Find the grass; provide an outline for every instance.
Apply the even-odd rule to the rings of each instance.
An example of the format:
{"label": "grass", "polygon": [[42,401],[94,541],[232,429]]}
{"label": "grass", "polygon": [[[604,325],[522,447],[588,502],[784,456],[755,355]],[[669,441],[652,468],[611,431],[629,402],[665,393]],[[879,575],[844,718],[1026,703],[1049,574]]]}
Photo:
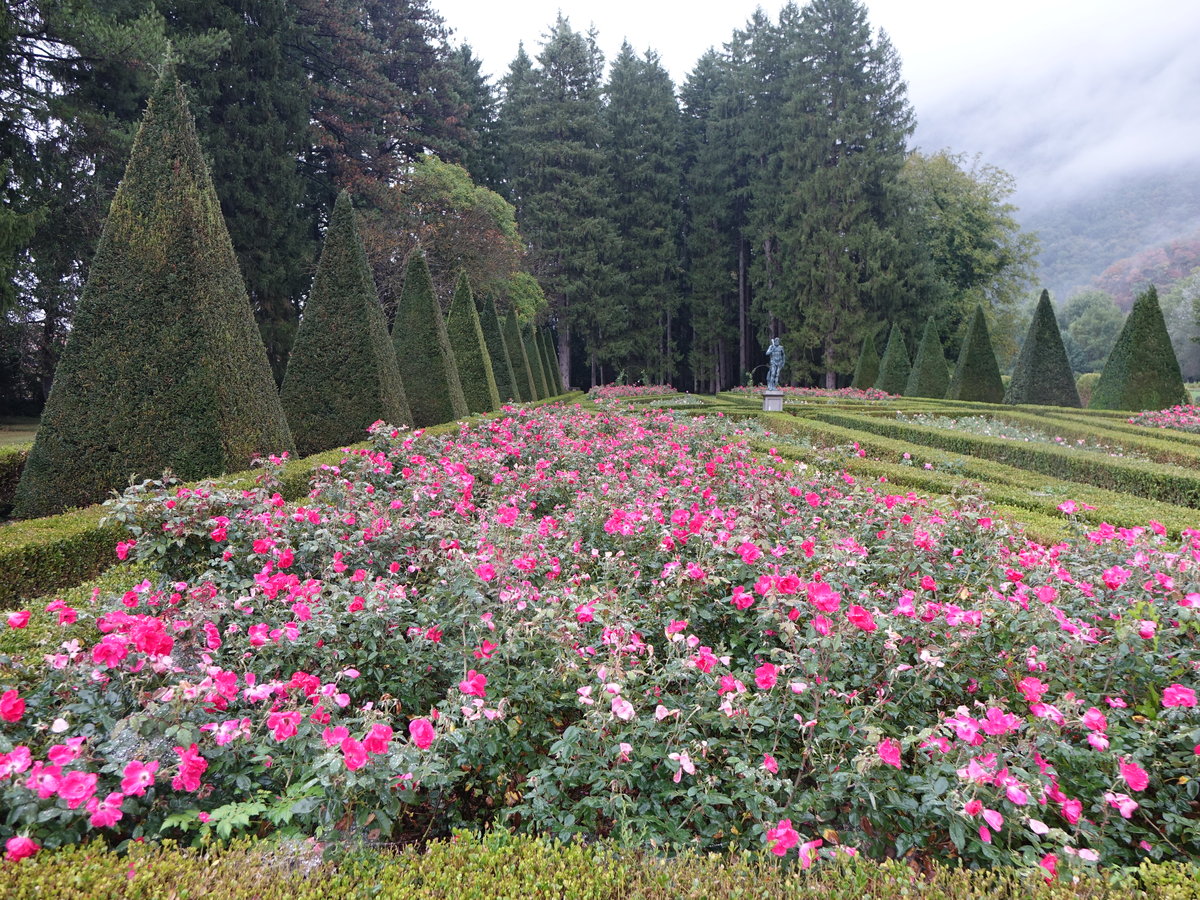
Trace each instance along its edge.
{"label": "grass", "polygon": [[39,425],[39,419],[35,417],[0,417],[0,447],[12,447],[31,446]]}

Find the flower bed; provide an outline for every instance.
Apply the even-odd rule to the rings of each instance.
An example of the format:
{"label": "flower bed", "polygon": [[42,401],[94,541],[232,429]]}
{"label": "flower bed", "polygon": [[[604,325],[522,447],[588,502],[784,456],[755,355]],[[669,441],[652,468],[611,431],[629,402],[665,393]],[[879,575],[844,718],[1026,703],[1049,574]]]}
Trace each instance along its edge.
{"label": "flower bed", "polygon": [[667,383],[662,385],[605,385],[591,388],[587,395],[588,399],[597,400],[634,399],[646,397],[654,397],[673,394],[677,393],[676,389]]}
{"label": "flower bed", "polygon": [[217,833],[354,833],[386,841],[493,821],[558,837],[581,833],[643,843],[762,848],[809,863],[825,855],[911,855],[1059,869],[1197,854],[1199,603],[1200,532],[1172,542],[1152,529],[1097,528],[1051,549],[1028,543],[982,508],[944,508],[839,474],[818,475],[753,455],[746,436],[725,419],[544,408],[475,424],[439,438],[375,428],[371,445],[318,472],[310,497],[289,505],[268,480],[252,491],[143,485],[115,510],[134,530],[121,552],[162,572],[158,580],[86,607],[49,604],[63,640],[0,660],[0,831],[11,859],[99,832],[114,839]]}
{"label": "flower bed", "polygon": [[1168,409],[1142,412],[1128,419],[1130,424],[1159,428],[1167,428],[1192,433],[1200,433],[1200,407],[1192,405],[1178,405]]}
{"label": "flower bed", "polygon": [[[864,389],[849,388],[835,389],[824,389],[826,388],[780,386],[777,390],[783,393],[785,401],[803,402],[813,400],[857,401],[872,402],[900,399],[898,397],[874,388]],[[766,390],[765,386],[744,387],[740,386],[732,389],[730,393],[743,396],[760,397]]]}

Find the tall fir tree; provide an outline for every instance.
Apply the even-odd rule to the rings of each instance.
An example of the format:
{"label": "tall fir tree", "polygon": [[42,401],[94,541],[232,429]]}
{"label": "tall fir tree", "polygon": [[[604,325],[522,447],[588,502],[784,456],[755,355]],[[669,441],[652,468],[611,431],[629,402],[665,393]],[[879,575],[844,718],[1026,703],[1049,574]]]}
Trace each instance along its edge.
{"label": "tall fir tree", "polygon": [[288,363],[280,395],[299,453],[306,455],[364,440],[367,427],[380,419],[395,425],[411,425],[412,419],[387,325],[358,231],[349,194],[341,192],[331,216],[318,266]]}
{"label": "tall fir tree", "polygon": [[911,371],[903,393],[908,397],[923,397],[944,399],[949,386],[950,376],[939,332],[934,317],[930,316],[927,321]]}
{"label": "tall fir tree", "polygon": [[423,252],[418,249],[410,256],[392,330],[396,356],[415,427],[423,427],[439,424],[466,417],[468,410],[456,362]]}
{"label": "tall fir tree", "polygon": [[494,377],[500,402],[519,401],[520,397],[510,353],[504,337],[503,326],[498,317],[494,302],[491,297],[481,294],[475,294],[477,311],[482,331],[492,364]]}
{"label": "tall fir tree", "polygon": [[522,336],[522,328],[514,309],[506,317],[504,325],[504,339],[509,350],[516,376],[517,388],[520,395],[518,399],[522,402],[529,402],[540,399],[535,382],[530,360]]}
{"label": "tall fir tree", "polygon": [[95,502],[111,490],[127,485],[131,476],[153,477],[169,467],[184,478],[198,478],[246,468],[255,455],[295,449],[183,91],[170,65],[151,95],[123,180],[115,196],[47,406],[16,495],[15,514],[33,517]]}
{"label": "tall fir tree", "polygon": [[612,64],[606,91],[606,146],[612,178],[611,211],[617,239],[617,276],[628,305],[628,316],[619,343],[625,352],[625,367],[629,378],[664,384],[677,373],[678,354],[681,215],[680,115],[672,80],[653,51],[640,58],[626,41]]}
{"label": "tall fir tree", "polygon": [[458,367],[464,395],[469,412],[476,413],[492,412],[501,406],[491,358],[486,346],[473,295],[466,273],[462,272],[459,277],[447,319],[447,331]]}
{"label": "tall fir tree", "polygon": [[1158,299],[1156,288],[1151,284],[1143,293],[1139,294],[1112,349],[1089,403],[1089,408],[1136,411],[1161,409],[1190,402],[1190,396],[1184,385],[1177,357],[1172,346]]}
{"label": "tall fir tree", "polygon": [[1008,404],[1032,404],[1077,407],[1081,405],[1074,374],[1071,368],[1048,291],[1043,289],[1004,398]]}
{"label": "tall fir tree", "polygon": [[982,304],[978,305],[960,349],[960,354],[945,399],[993,403],[1003,403],[1005,392]]}

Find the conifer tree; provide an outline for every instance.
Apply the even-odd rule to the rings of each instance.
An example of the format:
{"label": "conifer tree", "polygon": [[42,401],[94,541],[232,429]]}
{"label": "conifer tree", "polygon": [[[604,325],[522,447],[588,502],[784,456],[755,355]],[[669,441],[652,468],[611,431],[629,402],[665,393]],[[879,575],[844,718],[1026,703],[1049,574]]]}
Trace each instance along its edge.
{"label": "conifer tree", "polygon": [[865,390],[874,387],[878,377],[880,365],[880,359],[875,345],[874,334],[874,328],[868,330],[863,342],[862,347],[851,385],[854,388]]}
{"label": "conifer tree", "polygon": [[1184,386],[1178,359],[1172,347],[1154,285],[1150,285],[1136,300],[1109,356],[1089,404],[1089,409],[1134,410],[1156,410],[1190,402],[1189,394]]}
{"label": "conifer tree", "polygon": [[903,395],[911,369],[911,365],[902,331],[898,324],[893,324],[889,336],[885,351],[880,363],[878,376],[874,385],[876,389],[895,395]]}
{"label": "conifer tree", "polygon": [[540,399],[535,383],[530,361],[522,337],[520,324],[514,309],[507,317],[504,326],[504,335],[506,344],[509,349],[516,376],[516,382],[521,402],[529,402]]}
{"label": "conifer tree", "polygon": [[565,393],[560,370],[554,348],[552,336],[549,328],[544,328],[540,333],[544,355],[547,362],[549,376],[554,381],[555,393],[559,395]]}
{"label": "conifer tree", "polygon": [[410,256],[392,330],[392,338],[415,427],[424,427],[467,417],[468,411],[455,358],[448,338],[444,321],[434,291],[424,253],[418,249]]}
{"label": "conifer tree", "polygon": [[447,331],[458,367],[468,410],[473,413],[491,412],[501,407],[491,359],[486,346],[468,277],[464,271],[460,273],[447,320]]}
{"label": "conifer tree", "polygon": [[379,419],[398,426],[412,422],[393,346],[357,226],[349,194],[343,191],[338,197],[325,236],[322,253],[288,363],[280,397],[300,453],[306,455],[364,440],[366,428]]}
{"label": "conifer tree", "polygon": [[295,449],[217,199],[180,83],[169,65],[154,89],[103,232],[45,412],[15,498],[15,514],[23,517],[43,515],[101,500],[109,490],[126,487],[131,476],[156,477],[167,467],[183,478],[194,479],[247,468],[253,456]]}
{"label": "conifer tree", "polygon": [[522,329],[522,337],[538,394],[540,399],[545,399],[553,394],[547,383],[544,362],[536,341],[536,328],[531,324]]}
{"label": "conifer tree", "polygon": [[945,399],[994,403],[1003,402],[1005,392],[982,305],[978,305],[961,348],[956,367]]}
{"label": "conifer tree", "polygon": [[1047,290],[1042,290],[1040,297],[1024,343],[1013,372],[1005,397],[1005,402],[1011,404],[1032,404],[1077,407],[1081,405],[1074,374],[1070,365],[1054,310]]}
{"label": "conifer tree", "polygon": [[493,299],[489,296],[478,293],[475,297],[477,311],[482,331],[492,364],[498,395],[502,403],[512,401],[519,401],[520,397],[510,353],[505,340],[502,324],[499,320]]}
{"label": "conifer tree", "polygon": [[945,397],[949,386],[950,376],[939,333],[934,317],[929,316],[903,395],[910,397],[926,397],[940,399]]}

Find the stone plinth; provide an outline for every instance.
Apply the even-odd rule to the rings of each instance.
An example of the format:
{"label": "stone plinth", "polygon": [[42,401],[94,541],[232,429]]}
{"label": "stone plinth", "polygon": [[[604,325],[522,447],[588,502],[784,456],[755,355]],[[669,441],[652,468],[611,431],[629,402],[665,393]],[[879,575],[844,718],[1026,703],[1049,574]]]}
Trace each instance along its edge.
{"label": "stone plinth", "polygon": [[775,390],[767,390],[763,396],[763,411],[768,412],[783,412],[783,392]]}

